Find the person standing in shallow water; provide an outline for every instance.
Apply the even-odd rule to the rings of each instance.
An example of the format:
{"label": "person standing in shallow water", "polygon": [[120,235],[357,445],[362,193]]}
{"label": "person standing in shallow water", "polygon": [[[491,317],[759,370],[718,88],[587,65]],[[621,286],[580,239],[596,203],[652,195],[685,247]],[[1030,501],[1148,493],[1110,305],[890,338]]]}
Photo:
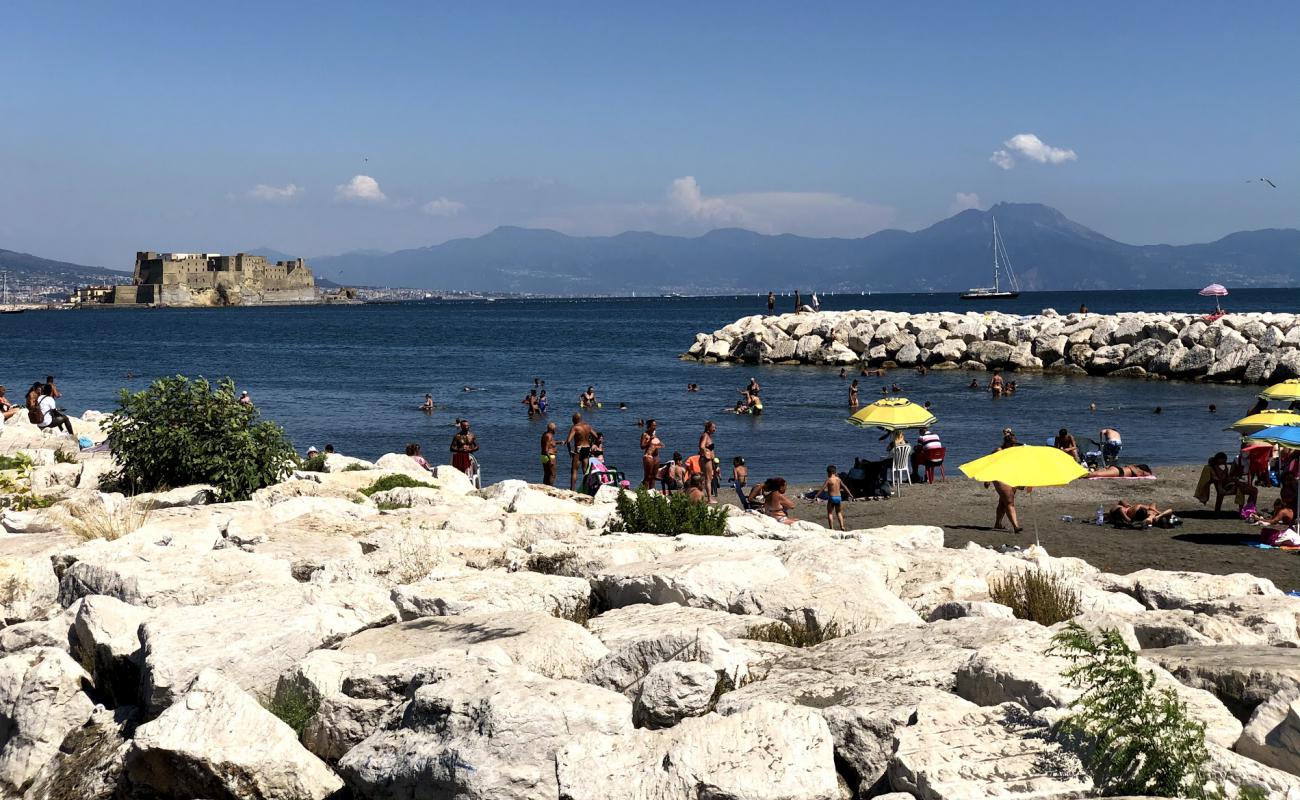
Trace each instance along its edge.
{"label": "person standing in shallow water", "polygon": [[793,294],[794,300],[794,311],[797,312],[800,310],[801,304],[801,296],[799,290],[795,289]]}
{"label": "person standing in shallow water", "polygon": [[849,405],[851,410],[857,410],[859,406],[858,390],[859,382],[855,377],[852,382],[849,389]]}
{"label": "person standing in shallow water", "polygon": [[643,451],[643,477],[642,486],[647,489],[654,489],[659,469],[658,451],[662,448],[662,443],[657,435],[657,420],[650,419],[645,422],[645,428],[640,438],[640,446]]}
{"label": "person standing in shallow water", "polygon": [[767,299],[767,311],[769,315],[773,314],[775,309],[775,305],[776,299],[774,292],[769,291]]}
{"label": "person standing in shallow water", "polygon": [[698,450],[701,471],[704,481],[705,498],[709,504],[717,503],[712,491],[712,486],[715,469],[714,461],[715,455],[715,446],[712,435],[716,432],[716,425],[711,421],[707,421],[704,425],[704,429],[699,441]]}
{"label": "person standing in shallow water", "polygon": [[557,428],[555,422],[549,422],[540,442],[540,456],[543,469],[543,485],[554,486],[556,477],[556,456],[557,448],[555,440],[555,435]]}
{"label": "person standing in shallow water", "polygon": [[591,455],[591,449],[595,436],[594,430],[583,419],[581,413],[573,413],[572,418],[572,425],[564,441],[571,456],[571,490],[576,490],[579,473],[585,475]]}
{"label": "person standing in shallow water", "polygon": [[452,466],[468,475],[473,471],[473,462],[470,454],[478,451],[479,447],[476,437],[470,430],[470,423],[468,419],[463,419],[458,422],[459,427],[458,431],[453,437],[450,447],[452,455]]}

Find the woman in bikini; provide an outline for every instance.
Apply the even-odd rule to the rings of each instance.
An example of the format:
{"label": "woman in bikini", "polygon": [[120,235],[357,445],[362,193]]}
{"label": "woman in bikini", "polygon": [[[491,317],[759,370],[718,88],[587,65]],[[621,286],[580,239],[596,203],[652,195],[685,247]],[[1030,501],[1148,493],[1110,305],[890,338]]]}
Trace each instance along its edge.
{"label": "woman in bikini", "polygon": [[645,429],[640,438],[640,446],[643,451],[643,478],[642,485],[647,489],[653,489],[659,470],[658,452],[662,447],[662,443],[656,434],[657,424],[656,419],[648,419],[645,424]]}
{"label": "woman in bikini", "polygon": [[1136,478],[1155,477],[1148,465],[1141,464],[1135,465],[1111,466],[1095,470],[1085,477],[1090,478]]}
{"label": "woman in bikini", "polygon": [[783,524],[790,524],[796,520],[788,514],[796,505],[786,497],[787,481],[782,477],[772,477],[765,484],[764,513]]}

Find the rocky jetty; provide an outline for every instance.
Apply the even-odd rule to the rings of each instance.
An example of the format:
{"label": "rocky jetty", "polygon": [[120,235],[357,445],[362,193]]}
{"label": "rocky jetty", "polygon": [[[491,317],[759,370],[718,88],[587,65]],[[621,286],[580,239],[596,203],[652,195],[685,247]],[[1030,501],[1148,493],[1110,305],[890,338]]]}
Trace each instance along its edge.
{"label": "rocky jetty", "polygon": [[925,365],[933,369],[1007,370],[1263,384],[1300,376],[1300,317],[1294,314],[1266,313],[1228,314],[1211,321],[1200,315],[1172,313],[1060,314],[1049,308],[1034,316],[987,313],[852,311],[748,316],[710,334],[700,333],[683,357],[706,361],[884,367]]}
{"label": "rocky jetty", "polygon": [[[1034,566],[1060,576],[1082,599],[1081,624],[1118,629],[1160,686],[1171,688],[1206,727],[1212,779],[1229,788],[1252,782],[1276,799],[1300,794],[1300,600],[1253,576],[1150,571],[1117,576],[1037,549],[1019,553],[945,548],[943,530],[922,525],[834,533],[804,521],[786,527],[756,514],[733,513],[726,537],[608,533],[616,489],[592,498],[511,480],[478,490],[451,467],[427,472],[405,456],[389,454],[375,463],[337,460],[326,473],[299,473],[243,502],[213,504],[204,486],[127,499],[86,486],[87,463],[34,466],[55,504],[0,516],[0,796],[32,800],[109,800],[113,798],[521,798],[528,800],[845,800],[893,794],[925,800],[989,797],[1082,797],[1093,787],[1076,754],[1047,733],[1078,693],[1060,675],[1067,662],[1044,654],[1053,631],[990,601],[989,582]],[[773,642],[772,629],[834,621],[843,635],[803,649]],[[367,495],[358,491],[393,473],[429,484]]]}

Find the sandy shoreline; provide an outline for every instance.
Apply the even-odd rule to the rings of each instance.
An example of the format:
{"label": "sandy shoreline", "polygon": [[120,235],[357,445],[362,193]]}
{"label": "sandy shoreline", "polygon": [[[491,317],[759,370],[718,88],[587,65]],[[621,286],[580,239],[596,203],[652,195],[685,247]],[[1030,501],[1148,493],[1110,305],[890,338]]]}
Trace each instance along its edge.
{"label": "sandy shoreline", "polygon": [[[1035,524],[1041,543],[1052,556],[1082,558],[1101,570],[1122,574],[1146,568],[1196,571],[1221,574],[1245,572],[1273,580],[1281,590],[1300,589],[1300,551],[1260,550],[1240,543],[1256,538],[1261,528],[1239,520],[1233,497],[1225,498],[1223,514],[1215,515],[1212,501],[1204,507],[1192,495],[1202,465],[1187,465],[1157,469],[1157,480],[1079,480],[1070,485],[1018,494],[1017,505],[1025,531],[1019,534],[992,529],[995,504],[993,490],[965,477],[951,463],[945,483],[903,486],[901,496],[886,500],[846,503],[845,513],[850,529],[895,524],[929,524],[943,527],[948,547],[961,548],[970,542],[993,547],[1006,543],[1027,546],[1034,542]],[[1174,508],[1185,524],[1174,530],[1131,531],[1091,525],[1098,504],[1109,506],[1119,499]],[[825,505],[799,501],[794,516],[825,525]],[[1278,488],[1260,488],[1259,507],[1268,508],[1279,493]],[[1062,515],[1073,515],[1075,522],[1061,522]]]}

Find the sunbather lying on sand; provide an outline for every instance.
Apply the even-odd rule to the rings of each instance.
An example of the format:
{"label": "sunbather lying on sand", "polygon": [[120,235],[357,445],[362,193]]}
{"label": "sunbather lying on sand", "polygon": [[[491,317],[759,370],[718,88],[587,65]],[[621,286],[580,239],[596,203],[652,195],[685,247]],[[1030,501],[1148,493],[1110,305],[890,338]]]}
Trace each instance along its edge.
{"label": "sunbather lying on sand", "polygon": [[1114,525],[1121,527],[1129,527],[1143,529],[1155,526],[1166,527],[1173,523],[1166,522],[1174,519],[1174,512],[1172,508],[1161,511],[1154,505],[1137,503],[1133,504],[1121,500],[1107,514],[1107,521]]}
{"label": "sunbather lying on sand", "polygon": [[1121,478],[1154,477],[1152,470],[1144,464],[1136,465],[1114,466],[1104,467],[1093,471],[1085,478]]}

